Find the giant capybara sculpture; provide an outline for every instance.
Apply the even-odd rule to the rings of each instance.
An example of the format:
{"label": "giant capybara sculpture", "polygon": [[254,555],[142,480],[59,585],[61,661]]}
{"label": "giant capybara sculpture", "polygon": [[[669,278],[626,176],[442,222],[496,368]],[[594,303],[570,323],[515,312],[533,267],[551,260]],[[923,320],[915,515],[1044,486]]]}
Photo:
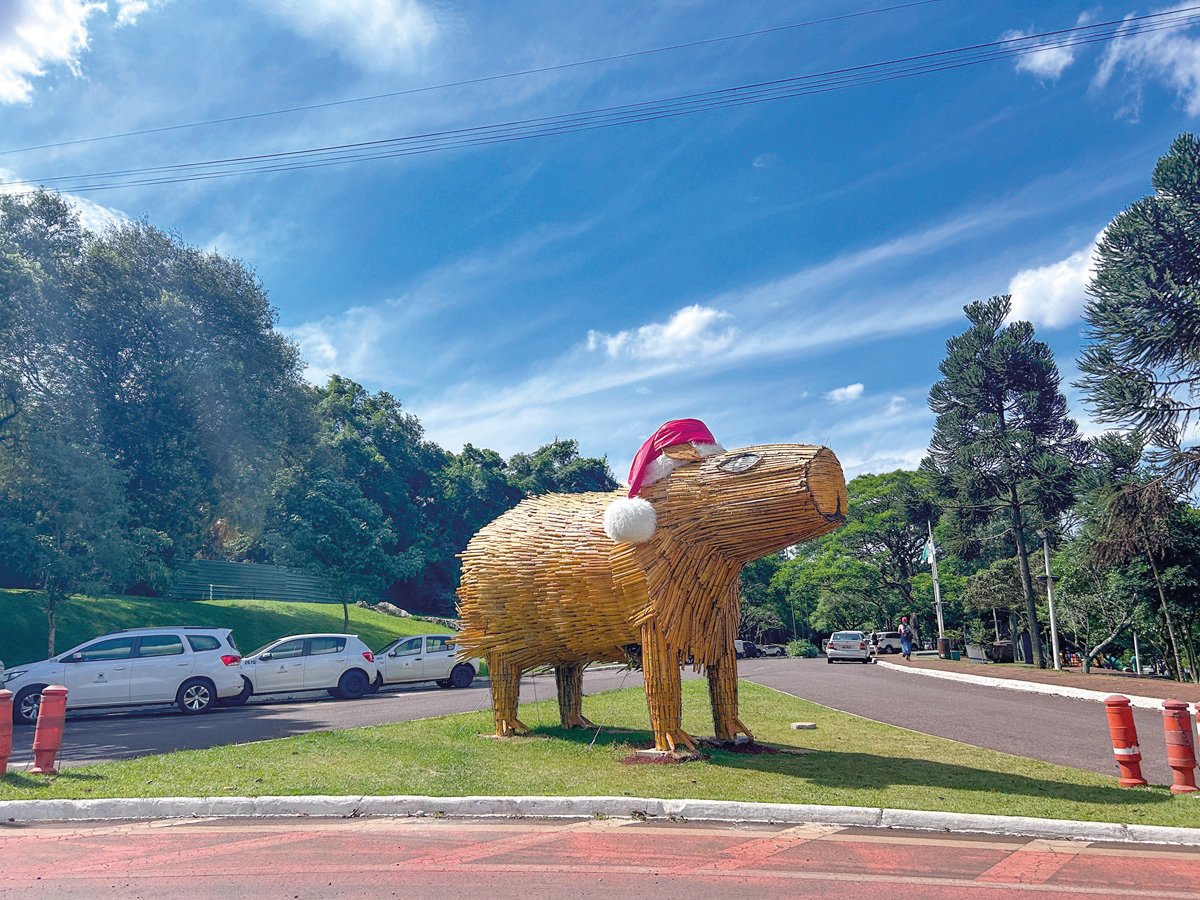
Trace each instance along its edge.
{"label": "giant capybara sculpture", "polygon": [[838,460],[827,447],[770,444],[725,452],[698,420],[678,420],[665,424],[640,450],[630,474],[630,492],[540,495],[527,499],[480,530],[465,549],[459,599],[462,624],[457,643],[462,655],[487,657],[497,734],[506,736],[526,729],[516,716],[521,672],[542,664],[555,666],[562,723],[566,727],[589,727],[581,712],[583,667],[591,661],[624,661],[639,650],[656,749],[677,752],[696,747],[681,726],[680,669],[686,659],[704,668],[709,684],[716,738],[727,742],[751,731],[738,719],[735,641],[739,622],[738,573],[746,563],[782,548],[829,533],[843,522],[846,505],[845,480]]}

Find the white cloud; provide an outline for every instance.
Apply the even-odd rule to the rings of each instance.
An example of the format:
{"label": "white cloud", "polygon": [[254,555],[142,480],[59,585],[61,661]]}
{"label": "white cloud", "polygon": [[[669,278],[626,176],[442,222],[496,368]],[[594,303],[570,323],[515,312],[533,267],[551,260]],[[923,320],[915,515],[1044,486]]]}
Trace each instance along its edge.
{"label": "white cloud", "polygon": [[1049,328],[1062,328],[1078,321],[1086,302],[1086,288],[1095,271],[1094,253],[1103,231],[1091,244],[1060,261],[1043,266],[1020,270],[1010,281],[1008,291],[1012,296],[1011,320],[1024,320]]}
{"label": "white cloud", "polygon": [[50,66],[65,66],[76,76],[80,75],[79,58],[88,45],[88,21],[91,16],[106,9],[105,3],[85,0],[9,0],[0,6],[0,103],[29,103],[33,93],[33,79],[43,76]]}
{"label": "white cloud", "polygon": [[736,327],[723,327],[722,322],[731,318],[729,313],[709,307],[694,305],[677,310],[665,323],[652,323],[633,330],[625,330],[610,334],[593,330],[587,333],[587,347],[589,351],[603,350],[609,357],[642,360],[673,360],[686,361],[690,356],[710,358],[723,352],[733,345],[737,334]]}
{"label": "white cloud", "polygon": [[117,27],[136,24],[137,19],[142,15],[163,4],[166,0],[117,0],[117,14],[116,23]]}
{"label": "white cloud", "polygon": [[891,397],[885,410],[885,415],[891,417],[896,416],[905,409],[907,405],[907,401],[905,397],[899,395],[895,395]]}
{"label": "white cloud", "polygon": [[1200,116],[1200,38],[1192,37],[1185,31],[1171,29],[1131,35],[1116,39],[1107,48],[1092,83],[1093,90],[1105,89],[1119,70],[1124,74],[1128,95],[1121,112],[1134,120],[1139,116],[1143,86],[1149,80],[1156,80],[1175,90],[1189,116]]}
{"label": "white cloud", "polygon": [[856,383],[837,388],[826,393],[826,397],[830,402],[837,403],[846,403],[854,401],[861,397],[864,391],[864,385],[861,383]]}
{"label": "white cloud", "polygon": [[[1042,80],[1056,80],[1068,68],[1073,64],[1075,57],[1074,47],[1049,47],[1045,49],[1019,55],[1015,57],[1014,65],[1017,71],[1026,72]],[[1010,30],[1000,35],[1000,40],[1012,40],[1026,37],[1030,33],[1019,30]]]}
{"label": "white cloud", "polygon": [[412,64],[422,52],[433,43],[439,32],[438,23],[431,11],[419,0],[259,0],[264,9],[300,35],[312,41],[325,44],[348,60],[369,69],[382,70]]}

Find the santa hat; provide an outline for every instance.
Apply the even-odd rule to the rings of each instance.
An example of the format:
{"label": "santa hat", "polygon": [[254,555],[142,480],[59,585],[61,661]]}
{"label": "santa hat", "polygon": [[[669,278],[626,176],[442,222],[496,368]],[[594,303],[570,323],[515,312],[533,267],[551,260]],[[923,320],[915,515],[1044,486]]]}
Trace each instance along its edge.
{"label": "santa hat", "polygon": [[613,541],[628,543],[641,543],[650,539],[656,531],[656,514],[653,506],[649,501],[636,496],[640,489],[669,476],[674,469],[688,461],[663,454],[664,449],[683,444],[690,444],[697,456],[703,458],[724,451],[707,427],[698,419],[681,419],[667,422],[645,441],[634,458],[629,475],[628,497],[615,499],[607,508],[604,518],[604,530]]}

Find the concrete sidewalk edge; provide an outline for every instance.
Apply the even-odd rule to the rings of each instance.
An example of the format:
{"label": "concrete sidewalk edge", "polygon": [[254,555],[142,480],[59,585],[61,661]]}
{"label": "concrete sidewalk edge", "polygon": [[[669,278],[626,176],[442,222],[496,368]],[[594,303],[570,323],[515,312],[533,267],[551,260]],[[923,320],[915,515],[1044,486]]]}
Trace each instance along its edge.
{"label": "concrete sidewalk edge", "polygon": [[[965,683],[1018,691],[1051,695],[1097,702],[1102,702],[1114,693],[1065,686],[1003,678],[997,678],[909,666],[877,660],[877,664],[892,670]],[[1163,699],[1125,694],[1121,694],[1129,699],[1132,707],[1161,711]]]}
{"label": "concrete sidewalk edge", "polygon": [[472,797],[380,796],[286,796],[282,797],[141,798],[0,801],[0,825],[98,820],[234,817],[341,817],[378,816],[588,818],[596,817],[648,819],[665,818],[689,820],[797,825],[816,824],[1012,835],[1042,838],[1200,846],[1200,829],[913,810],[712,800],[611,797],[480,796]]}

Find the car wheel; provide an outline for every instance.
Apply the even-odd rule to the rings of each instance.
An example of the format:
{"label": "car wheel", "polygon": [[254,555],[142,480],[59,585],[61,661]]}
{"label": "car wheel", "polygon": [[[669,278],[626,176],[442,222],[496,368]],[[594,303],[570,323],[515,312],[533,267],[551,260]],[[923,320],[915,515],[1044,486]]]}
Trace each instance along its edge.
{"label": "car wheel", "polygon": [[19,691],[14,699],[12,710],[13,723],[19,725],[35,725],[40,706],[41,694],[44,685],[31,685]]}
{"label": "car wheel", "polygon": [[243,686],[240,693],[231,697],[217,699],[217,705],[224,707],[239,707],[245,705],[253,693],[252,685],[248,678],[242,675]]}
{"label": "car wheel", "polygon": [[468,664],[460,663],[454,667],[451,673],[450,682],[452,687],[460,689],[469,687],[475,679],[475,672],[473,667]]}
{"label": "car wheel", "polygon": [[369,684],[367,677],[361,670],[356,669],[345,672],[341,677],[338,684],[337,693],[342,699],[357,699],[362,697],[367,691]]}
{"label": "car wheel", "polygon": [[870,656],[866,658],[862,659],[862,663],[866,664],[870,664],[872,660],[871,660]]}
{"label": "car wheel", "polygon": [[175,703],[182,713],[190,715],[204,712],[208,710],[214,705],[216,698],[216,693],[211,682],[205,679],[195,678],[184,682],[180,687],[177,693]]}
{"label": "car wheel", "polygon": [[833,663],[833,659],[827,657],[827,660],[826,660],[828,664],[832,664]]}

